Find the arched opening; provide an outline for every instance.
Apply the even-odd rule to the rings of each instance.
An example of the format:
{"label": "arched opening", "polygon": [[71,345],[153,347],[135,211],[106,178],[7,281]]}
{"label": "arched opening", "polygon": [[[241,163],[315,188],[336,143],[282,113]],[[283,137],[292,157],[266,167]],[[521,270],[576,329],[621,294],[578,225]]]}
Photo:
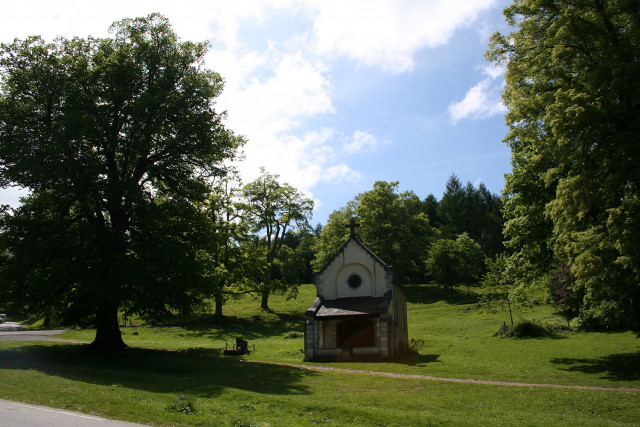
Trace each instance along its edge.
{"label": "arched opening", "polygon": [[347,319],[337,325],[337,347],[344,349],[351,349],[355,347],[375,347],[375,322],[371,319],[359,317],[351,319]]}

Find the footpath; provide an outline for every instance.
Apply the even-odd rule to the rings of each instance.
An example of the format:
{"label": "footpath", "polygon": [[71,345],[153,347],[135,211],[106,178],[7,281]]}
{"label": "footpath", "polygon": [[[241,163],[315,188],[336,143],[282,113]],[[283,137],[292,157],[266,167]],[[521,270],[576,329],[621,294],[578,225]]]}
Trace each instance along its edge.
{"label": "footpath", "polygon": [[334,372],[349,374],[369,375],[376,376],[382,376],[395,378],[414,379],[443,382],[462,383],[505,386],[561,388],[574,389],[616,391],[640,391],[640,387],[610,387],[581,385],[559,384],[532,383],[486,380],[455,378],[410,374],[404,374],[364,370],[357,370],[324,366],[291,364],[259,361],[242,360],[246,363],[268,364],[315,371]]}

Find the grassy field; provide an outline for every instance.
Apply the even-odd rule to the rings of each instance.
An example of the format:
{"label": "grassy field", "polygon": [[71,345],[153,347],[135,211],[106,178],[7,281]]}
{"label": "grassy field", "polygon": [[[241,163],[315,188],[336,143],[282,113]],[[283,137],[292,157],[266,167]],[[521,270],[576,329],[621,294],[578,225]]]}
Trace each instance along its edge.
{"label": "grassy field", "polygon": [[[315,296],[314,286],[303,286],[297,300],[291,302],[275,295],[271,300],[272,313],[260,312],[258,298],[245,297],[228,303],[225,307],[226,320],[216,323],[204,315],[171,323],[178,326],[140,326],[123,328],[124,340],[132,347],[122,354],[98,355],[87,351],[82,344],[58,343],[0,342],[0,397],[57,407],[136,422],[165,425],[304,425],[325,424],[348,425],[544,425],[640,425],[640,341],[630,332],[590,333],[565,332],[545,339],[507,339],[492,336],[509,314],[505,312],[491,313],[476,303],[477,295],[467,295],[464,287],[452,297],[435,285],[408,285],[409,336],[424,342],[419,353],[393,362],[316,364],[303,361],[303,338],[284,338],[292,332],[302,333],[304,312]],[[298,369],[294,367],[251,363],[274,362],[406,374],[530,383],[593,386],[620,389],[609,390],[469,384]],[[231,344],[240,335],[257,349],[244,359],[220,357],[226,341]],[[559,321],[547,305],[535,305],[516,313],[516,318]],[[60,337],[91,342],[94,331],[72,331]]]}

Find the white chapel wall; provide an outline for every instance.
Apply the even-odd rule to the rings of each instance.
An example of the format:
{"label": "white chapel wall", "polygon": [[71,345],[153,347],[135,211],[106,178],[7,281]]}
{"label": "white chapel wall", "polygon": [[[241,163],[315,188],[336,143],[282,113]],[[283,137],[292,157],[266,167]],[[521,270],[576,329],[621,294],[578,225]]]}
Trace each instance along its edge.
{"label": "white chapel wall", "polygon": [[[362,296],[369,296],[380,297],[393,288],[392,281],[384,267],[369,253],[355,241],[350,241],[344,248],[330,263],[316,279],[316,286],[319,295],[328,300],[339,298]],[[353,274],[357,274],[362,280],[361,285],[356,288],[349,286],[348,279]]]}

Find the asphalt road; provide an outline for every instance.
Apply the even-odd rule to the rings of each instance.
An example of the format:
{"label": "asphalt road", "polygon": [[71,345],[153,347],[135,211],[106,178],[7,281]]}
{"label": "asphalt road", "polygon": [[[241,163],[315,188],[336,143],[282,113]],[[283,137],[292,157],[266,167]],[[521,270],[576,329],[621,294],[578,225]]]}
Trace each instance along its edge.
{"label": "asphalt road", "polygon": [[55,330],[29,331],[24,329],[19,323],[12,322],[8,322],[0,324],[0,341],[50,341],[73,342],[80,342],[56,338],[53,336],[59,334],[66,332],[66,330]]}
{"label": "asphalt road", "polygon": [[22,327],[20,323],[12,322],[3,322],[5,323],[0,323],[0,332],[11,331],[15,331],[24,330],[26,329]]}
{"label": "asphalt road", "polygon": [[0,427],[91,427],[97,426],[108,427],[123,427],[142,426],[142,425],[113,420],[106,419],[84,414],[38,406],[4,400],[0,400]]}

